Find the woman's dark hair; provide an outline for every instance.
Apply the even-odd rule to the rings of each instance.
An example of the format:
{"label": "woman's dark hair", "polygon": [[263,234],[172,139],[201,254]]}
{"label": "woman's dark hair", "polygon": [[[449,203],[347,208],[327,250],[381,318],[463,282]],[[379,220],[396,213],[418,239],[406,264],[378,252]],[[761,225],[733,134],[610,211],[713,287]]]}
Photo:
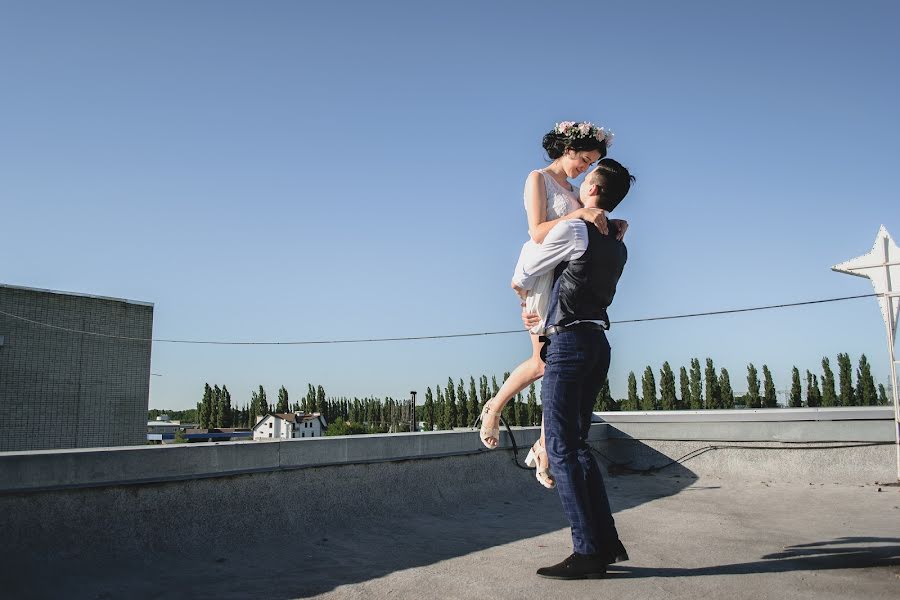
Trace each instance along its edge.
{"label": "woman's dark hair", "polygon": [[543,136],[542,145],[548,156],[552,160],[562,157],[567,149],[571,149],[575,151],[596,151],[600,152],[600,158],[606,157],[607,151],[607,147],[606,140],[599,140],[593,136],[579,137],[575,138],[557,133],[554,129]]}

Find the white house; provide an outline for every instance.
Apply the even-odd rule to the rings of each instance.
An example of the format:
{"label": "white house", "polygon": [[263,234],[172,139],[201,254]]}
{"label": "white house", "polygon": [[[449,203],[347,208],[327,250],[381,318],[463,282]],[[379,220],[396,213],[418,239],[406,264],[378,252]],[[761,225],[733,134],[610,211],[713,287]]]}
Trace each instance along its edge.
{"label": "white house", "polygon": [[299,412],[295,413],[276,413],[261,417],[253,428],[253,440],[276,439],[288,439],[318,437],[323,436],[327,425],[320,413],[310,413]]}

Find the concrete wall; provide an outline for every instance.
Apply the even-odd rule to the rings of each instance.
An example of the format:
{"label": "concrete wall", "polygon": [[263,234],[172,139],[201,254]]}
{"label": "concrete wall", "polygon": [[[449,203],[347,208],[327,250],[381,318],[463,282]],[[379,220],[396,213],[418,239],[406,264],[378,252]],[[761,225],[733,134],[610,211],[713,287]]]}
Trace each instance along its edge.
{"label": "concrete wall", "polygon": [[[65,329],[144,339],[152,338],[153,305],[144,303],[0,285],[0,312],[0,334],[4,340],[0,350],[0,451],[133,445],[145,444],[150,372],[150,343],[121,340],[69,332]],[[33,322],[54,325],[48,327]]]}
{"label": "concrete wall", "polygon": [[[531,474],[512,465],[511,441],[505,431],[501,435],[501,450],[483,450],[476,432],[456,431],[299,439],[267,442],[237,442],[0,453],[0,531],[4,531],[0,560],[12,573],[51,561],[61,565],[86,552],[94,562],[112,567],[122,560],[143,560],[151,570],[174,552],[205,553],[216,547],[253,544],[274,527],[340,538],[344,533],[370,531],[384,515],[442,513],[480,504],[484,499],[544,493]],[[788,481],[815,485],[832,483],[861,484],[893,480],[896,461],[889,420],[874,419],[883,439],[879,442],[817,442],[814,421],[805,442],[751,441],[719,441],[715,423],[706,423],[711,440],[643,440],[627,436],[616,425],[597,423],[589,435],[608,476],[653,473],[685,488],[695,480]],[[536,428],[515,428],[521,459],[540,431]],[[619,493],[619,511],[635,498]],[[609,484],[628,488],[627,478]],[[673,437],[683,437],[673,425]]]}

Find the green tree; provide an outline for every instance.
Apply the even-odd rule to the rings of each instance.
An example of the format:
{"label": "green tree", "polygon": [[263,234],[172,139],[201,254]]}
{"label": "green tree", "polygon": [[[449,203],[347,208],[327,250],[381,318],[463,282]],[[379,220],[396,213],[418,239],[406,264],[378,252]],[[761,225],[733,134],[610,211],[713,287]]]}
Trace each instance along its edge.
{"label": "green tree", "polygon": [[777,399],[775,387],[771,373],[767,366],[764,363],[763,368],[764,382],[763,386],[764,392],[764,406],[767,408],[773,408],[777,407]]}
{"label": "green tree", "polygon": [[683,410],[687,408],[691,405],[691,394],[689,378],[685,366],[680,367],[679,377],[680,393],[681,395],[677,403],[677,407],[679,410]]}
{"label": "green tree", "polygon": [[628,381],[628,396],[626,402],[626,410],[632,411],[639,410],[640,406],[640,399],[637,392],[637,384],[634,372],[629,372]]}
{"label": "green tree", "polygon": [[289,401],[288,392],[283,385],[278,392],[278,400],[276,410],[277,413],[287,413],[289,409]]}
{"label": "green tree", "polygon": [[754,365],[750,363],[747,368],[748,372],[747,379],[748,386],[747,399],[747,406],[750,408],[761,408],[760,387],[760,383],[758,377],[758,372]]}
{"label": "green tree", "polygon": [[319,385],[316,389],[316,412],[318,412],[328,421],[330,415],[327,414],[326,395],[323,386]]}
{"label": "green tree", "polygon": [[445,400],[440,384],[436,388],[436,398],[435,407],[436,423],[437,429],[441,430],[448,429],[446,418],[447,416],[446,411]]}
{"label": "green tree", "polygon": [[817,407],[821,405],[821,393],[818,386],[818,380],[816,376],[808,370],[806,370],[807,385],[806,404],[807,407]]}
{"label": "green tree", "polygon": [[822,382],[822,406],[828,407],[839,405],[835,390],[835,384],[833,371],[830,367],[830,363],[828,357],[823,357],[822,362],[823,371]]}
{"label": "green tree", "polygon": [[878,404],[878,397],[874,379],[871,373],[871,367],[865,355],[866,354],[862,354],[859,361],[859,365],[857,371],[857,382],[858,386],[856,394],[856,398],[859,405],[866,406],[873,406]]}
{"label": "green tree", "polygon": [[470,424],[469,406],[468,399],[465,389],[464,381],[460,378],[457,387],[458,415],[458,425],[461,427],[468,427]]}
{"label": "green tree", "polygon": [[706,408],[711,409],[718,409],[722,408],[721,394],[719,388],[719,383],[715,367],[712,359],[707,357],[705,371],[706,403]]}
{"label": "green tree", "polygon": [[210,419],[212,412],[213,389],[206,382],[204,389],[204,393],[201,401],[198,407],[198,426],[202,429],[210,428]]}
{"label": "green tree", "polygon": [[486,376],[482,375],[479,381],[479,396],[480,400],[479,407],[483,407],[483,406],[490,398],[490,389],[488,385],[488,380]]}
{"label": "green tree", "polygon": [[669,363],[665,361],[660,372],[660,410],[673,410],[677,408],[677,400],[674,374]]}
{"label": "green tree", "polygon": [[654,375],[650,366],[647,366],[642,377],[642,391],[643,395],[641,399],[641,410],[648,411],[656,410],[657,406],[656,389],[656,385]]}
{"label": "green tree", "polygon": [[234,426],[233,408],[231,402],[231,396],[226,386],[223,385],[220,396],[220,404],[218,412],[219,420],[218,427],[230,428]]}
{"label": "green tree", "polygon": [[445,418],[448,430],[458,426],[458,410],[456,402],[456,397],[454,383],[452,378],[448,378],[448,382],[445,391],[445,404],[446,416]]}
{"label": "green tree", "polygon": [[735,400],[729,374],[726,368],[722,368],[720,373],[719,382],[719,390],[722,406],[724,408],[729,409],[733,409],[735,405]]}
{"label": "green tree", "polygon": [[703,409],[703,402],[700,364],[698,359],[692,357],[691,361],[690,376],[690,389],[691,393],[690,400],[690,408],[696,410]]}
{"label": "green tree", "polygon": [[527,399],[527,415],[528,425],[533,426],[539,425],[540,423],[541,414],[537,404],[536,393],[536,389],[534,383],[530,383]]}
{"label": "green tree", "polygon": [[219,427],[220,418],[219,411],[221,400],[221,390],[218,385],[214,385],[211,403],[211,412],[209,421],[210,423],[209,427],[214,428]]}
{"label": "green tree", "polygon": [[474,377],[470,376],[468,398],[469,406],[468,410],[470,422],[475,420],[480,413],[480,409]]}
{"label": "green tree", "polygon": [[312,384],[308,384],[308,390],[306,396],[305,396],[302,410],[307,413],[312,413],[316,412],[316,390]]}
{"label": "green tree", "polygon": [[857,404],[855,396],[855,392],[852,382],[852,365],[848,354],[840,352],[837,356],[839,371],[839,377],[840,393],[839,397],[840,405],[845,406],[853,406]]}
{"label": "green tree", "polygon": [[878,384],[878,405],[888,405],[889,403],[887,396],[885,386],[882,384]]}
{"label": "green tree", "polygon": [[795,365],[792,370],[792,381],[789,404],[790,407],[802,407],[802,394],[800,376],[799,371]]}
{"label": "green tree", "polygon": [[616,402],[612,397],[610,391],[608,377],[604,382],[596,397],[595,401],[594,410],[604,412],[614,411],[617,410]]}

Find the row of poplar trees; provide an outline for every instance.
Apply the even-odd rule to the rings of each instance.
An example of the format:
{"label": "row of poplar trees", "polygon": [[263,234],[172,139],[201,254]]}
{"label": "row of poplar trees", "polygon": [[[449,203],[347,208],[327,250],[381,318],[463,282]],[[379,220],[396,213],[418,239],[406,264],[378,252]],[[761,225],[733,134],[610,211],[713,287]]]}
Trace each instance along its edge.
{"label": "row of poplar trees", "polygon": [[[668,362],[664,363],[659,375],[660,379],[658,393],[653,370],[647,365],[642,377],[640,396],[634,371],[629,373],[627,398],[619,402],[601,392],[596,408],[600,410],[667,410],[690,409],[725,409],[740,406],[751,408],[775,408],[777,404],[777,393],[771,372],[766,364],[762,366],[763,379],[761,384],[757,368],[751,362],[747,367],[747,392],[739,397],[734,394],[729,373],[725,367],[717,372],[712,359],[708,357],[702,372],[699,359],[693,358],[689,370],[681,366],[679,374],[680,396],[676,391],[675,376]],[[806,370],[806,395],[803,394],[800,372],[795,365],[792,370],[792,381],[788,399],[788,407],[864,406],[888,404],[886,389],[881,383],[876,387],[866,355],[861,355],[856,372],[856,384],[853,383],[853,371],[849,354],[837,354],[839,374],[837,387],[828,356],[822,359],[821,388],[819,375]]]}
{"label": "row of poplar trees", "polygon": [[[735,396],[728,369],[717,370],[711,358],[706,358],[704,370],[698,358],[693,358],[689,368],[680,367],[677,390],[675,374],[667,361],[660,370],[658,387],[652,367],[647,366],[643,373],[640,395],[635,372],[628,373],[627,398],[619,400],[612,399],[607,381],[596,398],[595,409],[603,411],[628,410],[724,409],[737,407],[761,408],[778,406],[776,388],[769,366],[762,364],[762,382],[756,367],[752,363],[747,366],[747,393]],[[321,413],[329,425],[336,422],[357,424],[363,428],[353,432],[407,431],[410,418],[410,401],[390,398],[328,398],[323,387],[308,384],[307,394],[291,404],[287,388],[280,386],[276,403],[270,406],[263,386],[252,392],[250,402],[242,406],[233,406],[228,387],[206,384],[201,402],[197,404],[196,419],[201,428],[250,428],[260,415],[291,412]],[[828,357],[822,358],[822,374],[805,371],[806,388],[804,393],[799,370],[794,366],[787,405],[794,407],[887,405],[888,401],[884,385],[876,385],[866,355],[860,356],[854,384],[852,363],[848,354],[837,354],[838,376],[836,380]],[[448,379],[446,384],[426,388],[424,404],[416,407],[415,421],[422,422],[427,431],[472,426],[484,403],[499,392],[497,377],[482,375],[477,380],[471,375],[467,381]],[[541,411],[533,383],[524,398],[520,392],[503,409],[504,421],[513,426],[540,425]],[[334,432],[347,431],[340,425]]]}

